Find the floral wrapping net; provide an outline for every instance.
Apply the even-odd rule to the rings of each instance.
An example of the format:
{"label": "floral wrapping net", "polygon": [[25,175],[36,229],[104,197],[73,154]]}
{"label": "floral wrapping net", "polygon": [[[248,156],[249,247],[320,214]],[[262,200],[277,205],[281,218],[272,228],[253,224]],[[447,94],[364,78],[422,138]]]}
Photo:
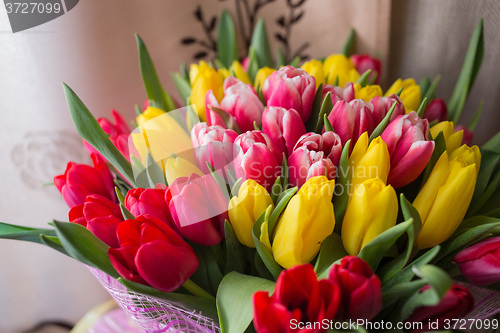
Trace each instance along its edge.
{"label": "floral wrapping net", "polygon": [[128,290],[115,279],[111,277],[99,270],[89,267],[89,269],[120,306],[124,309],[137,324],[148,333],[173,332],[198,333],[219,333],[220,329],[212,319],[204,316],[195,310],[184,309],[176,305],[171,304],[166,301],[158,299]]}

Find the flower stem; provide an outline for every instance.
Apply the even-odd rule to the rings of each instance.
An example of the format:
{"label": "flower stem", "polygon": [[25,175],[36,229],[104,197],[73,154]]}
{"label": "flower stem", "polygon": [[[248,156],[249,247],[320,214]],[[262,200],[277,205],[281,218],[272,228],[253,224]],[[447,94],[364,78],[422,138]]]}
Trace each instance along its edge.
{"label": "flower stem", "polygon": [[215,298],[198,285],[191,280],[189,278],[182,286],[194,295],[199,297],[206,298],[211,300],[215,300]]}

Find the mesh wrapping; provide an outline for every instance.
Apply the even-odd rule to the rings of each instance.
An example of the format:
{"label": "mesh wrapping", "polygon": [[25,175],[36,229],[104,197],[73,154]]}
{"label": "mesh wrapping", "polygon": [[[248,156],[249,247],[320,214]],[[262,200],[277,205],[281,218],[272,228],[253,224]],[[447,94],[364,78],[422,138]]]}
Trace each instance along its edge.
{"label": "mesh wrapping", "polygon": [[148,333],[173,332],[198,333],[219,333],[220,329],[213,319],[204,316],[199,312],[188,308],[184,308],[169,303],[169,302],[128,290],[115,279],[111,277],[99,270],[89,267],[90,270],[102,285],[122,308],[126,311],[137,324]]}

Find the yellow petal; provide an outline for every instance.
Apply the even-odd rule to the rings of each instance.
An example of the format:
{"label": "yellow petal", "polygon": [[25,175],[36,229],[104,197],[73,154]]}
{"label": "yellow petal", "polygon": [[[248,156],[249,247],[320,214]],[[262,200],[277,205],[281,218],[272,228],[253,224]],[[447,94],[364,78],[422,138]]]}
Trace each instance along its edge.
{"label": "yellow petal", "polygon": [[256,91],[260,88],[262,88],[263,85],[268,76],[269,76],[276,71],[275,69],[267,67],[263,67],[258,70],[255,78],[254,87]]}
{"label": "yellow petal", "polygon": [[318,60],[314,59],[305,63],[300,67],[315,78],[316,82],[316,87],[318,87],[321,83],[325,83],[325,77],[323,69],[323,64]]}
{"label": "yellow petal", "polygon": [[235,60],[234,60],[231,66],[231,70],[233,71],[236,78],[243,82],[247,84],[252,84],[250,78],[243,68],[243,67],[239,61]]}
{"label": "yellow petal", "polygon": [[182,177],[190,177],[193,173],[203,177],[202,171],[198,169],[196,165],[181,157],[177,157],[173,158],[166,159],[164,167],[166,169],[164,170],[167,180],[168,184],[172,184],[175,179]]}

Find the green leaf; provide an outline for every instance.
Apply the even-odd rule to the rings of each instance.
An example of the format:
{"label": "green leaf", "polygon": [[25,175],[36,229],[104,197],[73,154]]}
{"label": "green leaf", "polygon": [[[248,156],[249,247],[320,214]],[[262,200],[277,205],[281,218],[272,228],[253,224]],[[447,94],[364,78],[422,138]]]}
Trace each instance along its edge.
{"label": "green leaf", "polygon": [[44,244],[42,240],[40,239],[40,235],[51,236],[57,235],[54,229],[36,228],[21,226],[0,222],[0,238],[5,239],[22,240],[42,244]]}
{"label": "green leaf", "polygon": [[191,86],[188,79],[182,76],[181,74],[177,73],[173,73],[171,76],[182,98],[182,100],[185,100],[190,97],[191,93]]}
{"label": "green leaf", "polygon": [[54,221],[54,225],[56,229],[56,233],[62,245],[68,254],[73,258],[83,263],[94,267],[115,278],[119,278],[119,275],[111,263],[107,253],[109,248],[110,247],[100,240],[86,228],[78,224],[65,222]]}
{"label": "green leaf", "polygon": [[435,92],[440,81],[441,76],[439,75],[437,75],[430,86],[424,94],[423,90],[422,93],[423,98],[427,98],[428,100],[432,100],[435,96]]}
{"label": "green leaf", "polygon": [[426,280],[415,280],[417,281],[405,282],[398,284],[387,290],[382,292],[383,304],[383,308],[387,308],[396,302],[403,297],[407,297],[419,291],[422,287],[426,285]]}
{"label": "green leaf", "polygon": [[245,255],[244,250],[242,246],[238,240],[236,235],[230,223],[225,219],[224,228],[225,233],[226,255],[225,274],[226,274],[232,271],[243,273],[245,268]]}
{"label": "green leaf", "polygon": [[293,187],[282,192],[279,198],[276,206],[269,217],[268,226],[269,236],[273,235],[274,229],[277,222],[281,214],[284,210],[286,207],[288,203],[295,194],[296,193],[298,188],[297,187]]}
{"label": "green leaf", "polygon": [[454,123],[458,123],[466,101],[482,63],[484,55],[483,19],[481,19],[477,25],[473,34],[467,51],[462,69],[451,97],[448,103],[449,117]]}
{"label": "green leaf", "polygon": [[284,189],[288,188],[289,177],[288,170],[289,170],[288,165],[287,158],[284,152],[283,155],[281,170],[281,176],[280,174],[282,189]]}
{"label": "green leaf", "polygon": [[155,68],[149,53],[142,39],[136,34],[136,39],[138,51],[140,68],[141,74],[147,95],[148,99],[153,101],[155,106],[167,112],[176,109],[176,106],[169,95],[164,92]]}
{"label": "green leaf", "polygon": [[224,277],[219,287],[216,300],[219,317],[220,327],[222,333],[243,333],[252,321],[253,317],[253,305],[252,298],[254,293],[258,291],[264,291],[273,292],[274,288],[274,282],[264,279],[252,276],[245,275],[235,272],[231,272]]}
{"label": "green leaf", "polygon": [[252,36],[251,45],[255,51],[258,61],[259,67],[273,67],[273,62],[272,55],[268,38],[268,35],[264,19],[261,16],[255,26]]}
{"label": "green leaf", "polygon": [[326,114],[324,114],[324,122],[325,130],[326,132],[330,131],[334,131],[333,127]]}
{"label": "green leaf", "polygon": [[47,236],[43,234],[40,234],[40,239],[42,243],[55,250],[59,252],[68,256],[70,256],[69,255],[62,245],[62,244],[59,239],[55,236]]}
{"label": "green leaf", "polygon": [[404,222],[396,225],[387,230],[379,235],[371,241],[365,246],[363,248],[358,255],[358,256],[366,261],[370,266],[374,272],[376,271],[380,262],[384,256],[389,250],[403,234],[407,232],[408,228],[412,228],[413,219]]}
{"label": "green leaf", "polygon": [[[249,53],[249,61],[248,74],[252,82],[255,82],[255,80],[258,70],[260,69],[256,52],[254,48],[250,46]],[[261,100],[262,101],[263,99],[263,95]],[[263,85],[263,82],[260,84]],[[259,88],[261,89],[260,85]],[[265,104],[264,101],[263,104]],[[260,99],[260,94],[259,97]]]}
{"label": "green leaf", "polygon": [[237,43],[236,38],[235,27],[232,19],[230,15],[226,9],[223,9],[219,20],[217,42],[217,51],[218,59],[223,63],[226,68],[230,68],[234,60],[237,60]]}
{"label": "green leaf", "polygon": [[184,309],[189,312],[195,311],[196,313],[201,312],[203,315],[213,319],[217,324],[217,313],[215,301],[205,298],[173,292],[163,292],[151,287],[139,283],[124,279],[120,277],[118,281],[128,289],[134,292],[151,296],[166,301],[171,304]]}
{"label": "green leaf", "polygon": [[79,98],[70,87],[63,83],[63,86],[70,113],[76,128],[81,137],[97,150],[100,153],[122,174],[133,187],[135,187],[135,183],[130,163],[118,150],[113,144],[106,133],[101,128],[97,121]]}
{"label": "green leaf", "polygon": [[328,116],[328,114],[332,111],[333,107],[333,104],[330,96],[331,94],[329,91],[325,96],[322,103],[318,117],[318,120],[316,124],[315,131],[317,133],[321,133],[323,128],[324,122],[323,124],[324,119],[324,115]]}
{"label": "green leaf", "polygon": [[500,186],[500,154],[487,150],[482,149],[482,153],[480,170],[478,176],[475,189],[467,214],[469,216],[478,215],[498,207],[497,202],[493,201],[493,207],[488,207],[490,199],[498,195],[498,189]]}
{"label": "green leaf", "polygon": [[[257,251],[263,262],[269,271],[275,279],[278,277],[282,270],[281,265],[277,264],[273,256],[271,251],[260,241],[261,231],[261,226],[266,220],[269,225],[269,218],[272,207],[271,204],[264,213],[257,219],[252,228],[252,234]],[[272,233],[269,233],[270,238],[271,237]]]}
{"label": "green leaf", "polygon": [[349,32],[349,34],[345,44],[344,44],[343,48],[341,52],[343,54],[347,57],[350,57],[354,52],[355,34],[355,30],[351,28]]}
{"label": "green leaf", "polygon": [[478,108],[475,113],[473,117],[467,126],[467,127],[470,131],[474,131],[475,128],[481,116],[484,104],[484,102],[482,99],[479,104]]}
{"label": "green leaf", "polygon": [[430,265],[425,265],[421,267],[412,267],[415,274],[426,281],[430,285],[431,285],[439,297],[439,299],[443,299],[442,298],[450,288],[452,283],[451,279],[445,271],[436,266]]}
{"label": "green leaf", "polygon": [[427,76],[418,83],[420,88],[421,94],[422,96],[426,96],[425,95],[431,84],[429,77],[428,78]]}
{"label": "green leaf", "polygon": [[333,205],[334,203],[335,225],[335,232],[339,234],[341,233],[343,219],[346,211],[349,198],[351,173],[349,161],[349,153],[351,140],[348,140],[344,147],[340,158],[339,167],[337,171],[338,178],[336,182],[336,187],[339,186],[342,192],[338,195],[334,192]]}
{"label": "green leaf", "polygon": [[277,200],[281,194],[283,190],[281,178],[281,176],[278,176],[275,182],[272,187],[270,195],[273,202],[275,205],[277,202]]}
{"label": "green leaf", "polygon": [[481,151],[485,150],[489,150],[497,153],[500,154],[500,132],[496,134],[495,135],[495,136],[489,140],[481,147]]}
{"label": "green leaf", "polygon": [[368,82],[368,78],[372,71],[369,69],[365,71],[355,83],[356,85],[356,83],[361,85],[361,87],[365,87],[366,86]]}
{"label": "green leaf", "polygon": [[146,165],[147,163],[146,172],[148,180],[150,186],[148,187],[154,188],[156,184],[162,184],[166,185],[167,183],[165,177],[165,175],[161,167],[158,165],[149,152],[147,154],[147,158]]}
{"label": "green leaf", "polygon": [[446,151],[446,143],[444,137],[443,132],[441,132],[436,136],[438,137],[434,138],[435,144],[434,150],[425,169],[424,170],[422,178],[422,186],[424,185],[431,173],[434,166],[443,153]]}
{"label": "green leaf", "polygon": [[370,142],[376,138],[381,135],[387,126],[394,110],[397,104],[397,102],[395,101],[383,119],[377,126],[370,136],[369,139]]}
{"label": "green leaf", "polygon": [[298,57],[296,57],[290,61],[289,65],[293,67],[298,67],[300,62],[301,58],[297,56]]}
{"label": "green leaf", "polygon": [[123,205],[125,204],[120,204],[119,206],[123,217],[125,220],[130,219],[135,219],[135,216]]}
{"label": "green leaf", "polygon": [[320,251],[314,268],[317,275],[320,275],[328,269],[333,263],[342,258],[348,255],[343,246],[342,240],[340,235],[333,233],[326,238],[321,244]]}
{"label": "green leaf", "polygon": [[424,112],[428,102],[428,99],[426,98],[424,98],[421,103],[417,111],[417,115],[421,118],[423,118]]}
{"label": "green leaf", "polygon": [[115,192],[120,203],[123,204],[124,204],[125,198],[123,194],[120,189],[116,186],[115,187]]}
{"label": "green leaf", "polygon": [[319,117],[323,100],[322,94],[323,88],[323,83],[321,83],[317,88],[313,103],[311,115],[306,125],[306,128],[308,132],[310,132],[314,131],[319,120]]}

